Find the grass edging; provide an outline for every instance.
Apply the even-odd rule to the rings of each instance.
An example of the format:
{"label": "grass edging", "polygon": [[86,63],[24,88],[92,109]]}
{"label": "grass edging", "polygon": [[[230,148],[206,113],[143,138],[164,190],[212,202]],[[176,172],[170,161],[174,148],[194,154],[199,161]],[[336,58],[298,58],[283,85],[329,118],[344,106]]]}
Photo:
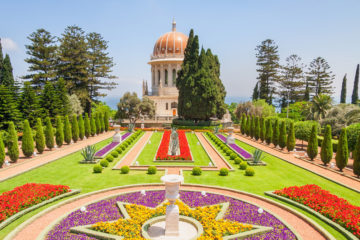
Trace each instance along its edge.
{"label": "grass edging", "polygon": [[15,214],[8,218],[0,224],[0,230],[4,228],[13,222],[26,214],[39,208],[46,205],[56,201],[63,198],[74,195],[80,193],[80,191],[79,189],[75,189],[70,192],[69,192],[59,195],[53,198],[49,199],[37,204],[23,210]]}
{"label": "grass edging", "polygon": [[302,204],[285,197],[277,195],[272,191],[268,191],[264,193],[266,194],[265,195],[275,198],[290,204],[303,210],[311,214],[325,222],[329,225],[336,229],[338,231],[342,233],[347,239],[352,240],[357,240],[358,238],[350,232],[343,227],[337,223],[332,221],[328,218],[319,213],[312,209]]}

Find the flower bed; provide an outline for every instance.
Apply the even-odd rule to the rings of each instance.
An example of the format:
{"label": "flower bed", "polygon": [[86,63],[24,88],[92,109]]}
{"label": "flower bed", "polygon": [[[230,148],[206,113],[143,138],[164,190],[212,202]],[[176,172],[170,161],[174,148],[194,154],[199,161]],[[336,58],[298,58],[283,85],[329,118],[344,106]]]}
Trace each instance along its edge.
{"label": "flower bed", "polygon": [[179,130],[177,131],[179,140],[180,155],[176,155],[174,156],[168,155],[170,139],[171,132],[169,130],[165,130],[159,148],[156,155],[156,160],[192,160],[192,156],[191,155],[189,145],[186,136],[185,131]]}
{"label": "flower bed", "polygon": [[332,194],[328,191],[322,189],[316,185],[305,185],[300,187],[294,186],[274,191],[275,194],[288,198],[292,200],[300,203],[312,209],[328,218],[337,223],[351,232],[360,239],[360,207],[352,205],[346,200]]}
{"label": "flower bed", "polygon": [[0,196],[0,222],[2,222],[13,215],[25,209],[57,196],[64,193],[70,192],[70,188],[67,186],[59,185],[43,184],[30,183],[17,187],[10,191],[2,193]]}
{"label": "flower bed", "polygon": [[[121,143],[118,142],[112,142],[110,143],[98,151],[96,152],[95,157],[97,158],[101,158],[113,149],[118,145]],[[131,134],[132,133],[129,132],[125,133],[125,134],[121,136],[122,141],[124,141],[127,137],[131,135]]]}
{"label": "flower bed", "polygon": [[[97,238],[89,237],[83,234],[76,234],[70,233],[70,229],[73,227],[98,223],[98,222],[115,221],[122,217],[115,202],[127,202],[154,208],[165,200],[165,191],[147,191],[145,197],[139,192],[128,193],[104,200],[86,206],[87,211],[85,212],[78,210],[71,213],[57,224],[47,235],[47,239],[95,240]],[[269,213],[265,211],[261,214],[258,213],[258,207],[240,200],[216,194],[208,194],[204,197],[200,192],[180,191],[180,200],[190,207],[200,207],[222,203],[229,202],[229,207],[224,216],[224,220],[234,221],[242,223],[272,227],[272,231],[258,235],[244,238],[248,240],[273,239],[282,239],[293,240],[297,238],[281,221]]]}
{"label": "flower bed", "polygon": [[[236,144],[232,143],[227,145],[238,154],[245,160],[247,161],[252,159],[253,155],[248,152],[242,148],[240,147]],[[226,143],[226,138],[225,136],[221,134],[217,134],[216,136],[221,140]]]}

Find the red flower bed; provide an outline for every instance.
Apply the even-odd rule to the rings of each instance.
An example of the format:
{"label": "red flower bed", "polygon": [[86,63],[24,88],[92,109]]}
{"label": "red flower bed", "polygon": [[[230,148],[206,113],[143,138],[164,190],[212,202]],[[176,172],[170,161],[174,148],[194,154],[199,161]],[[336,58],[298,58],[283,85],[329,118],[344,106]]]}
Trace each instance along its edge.
{"label": "red flower bed", "polygon": [[64,193],[70,192],[69,186],[44,184],[29,183],[24,185],[17,187],[10,191],[2,193],[0,196],[0,222],[1,222],[24,209],[25,209],[49,199]]}
{"label": "red flower bed", "polygon": [[192,160],[191,153],[190,155],[190,150],[186,136],[185,131],[181,130],[178,130],[179,145],[180,151],[180,155],[173,156],[169,155],[168,154],[170,140],[170,136],[171,132],[165,129],[162,140],[159,147],[156,157],[157,160]]}
{"label": "red flower bed", "polygon": [[346,200],[338,197],[332,194],[328,191],[322,189],[316,185],[307,185],[299,187],[294,186],[275,191],[274,193],[281,196],[289,198],[295,201],[305,205],[311,208],[317,212],[327,217],[333,221],[339,224],[354,234],[355,236],[360,237],[360,207],[352,205]]}

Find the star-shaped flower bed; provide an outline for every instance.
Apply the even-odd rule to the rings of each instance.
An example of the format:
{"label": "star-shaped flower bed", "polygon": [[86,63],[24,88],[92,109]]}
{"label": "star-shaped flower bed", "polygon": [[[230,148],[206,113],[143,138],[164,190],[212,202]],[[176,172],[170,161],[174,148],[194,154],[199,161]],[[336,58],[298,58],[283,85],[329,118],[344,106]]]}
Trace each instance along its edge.
{"label": "star-shaped flower bed", "polygon": [[[142,232],[150,226],[143,226],[149,220],[156,217],[164,216],[166,212],[166,207],[170,204],[167,202],[161,204],[154,208],[147,207],[142,205],[133,204],[122,202],[116,202],[120,212],[123,217],[115,221],[101,222],[94,224],[79,226],[71,228],[69,232],[80,234],[84,234],[90,237],[94,237],[98,239],[112,239],[116,240],[125,239],[144,239]],[[207,206],[192,208],[180,201],[175,202],[179,207],[180,216],[184,216],[196,220],[195,222],[200,223],[201,233],[198,239],[204,240],[219,239],[223,239],[227,240],[234,239],[243,239],[255,235],[268,232],[273,230],[273,228],[264,226],[245,224],[235,221],[222,219],[230,206],[228,202]]]}

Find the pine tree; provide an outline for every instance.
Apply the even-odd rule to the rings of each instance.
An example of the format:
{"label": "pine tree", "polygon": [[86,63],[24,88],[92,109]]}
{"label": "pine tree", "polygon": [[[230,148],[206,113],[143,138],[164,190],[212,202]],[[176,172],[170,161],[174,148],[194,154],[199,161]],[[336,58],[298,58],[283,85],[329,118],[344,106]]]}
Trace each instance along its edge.
{"label": "pine tree", "polygon": [[318,57],[311,62],[309,68],[309,72],[307,73],[309,78],[308,79],[309,86],[312,91],[313,95],[316,96],[321,94],[325,94],[330,95],[333,93],[333,88],[332,83],[333,85],[334,76],[330,70],[330,66],[329,65],[325,59],[321,57]]}
{"label": "pine tree", "polygon": [[252,101],[255,101],[259,99],[259,95],[258,82],[257,82],[253,90],[252,99]]}
{"label": "pine tree", "polygon": [[82,115],[79,115],[78,125],[79,127],[79,137],[82,141],[84,139],[85,133],[85,128],[84,121]]}
{"label": "pine tree", "polygon": [[70,107],[69,98],[67,93],[68,91],[66,87],[66,84],[63,78],[59,78],[56,83],[55,86],[55,92],[57,96],[57,102],[56,107],[58,110],[58,114],[64,116],[70,113]]}
{"label": "pine tree", "polygon": [[258,116],[256,116],[255,121],[255,138],[257,142],[260,137],[260,121]]}
{"label": "pine tree", "polygon": [[348,152],[348,148],[347,137],[346,128],[343,128],[340,135],[337,148],[335,160],[336,160],[336,164],[340,171],[342,172],[345,167],[347,166],[348,160],[348,156],[349,156]]}
{"label": "pine tree", "polygon": [[341,103],[346,103],[346,90],[347,78],[345,73],[342,83],[341,93],[340,102]]}
{"label": "pine tree", "polygon": [[57,116],[55,115],[61,114],[63,113],[61,109],[62,106],[59,103],[58,95],[56,91],[53,83],[49,81],[47,81],[44,86],[43,90],[40,95],[40,104],[44,115],[53,118]]}
{"label": "pine tree", "polygon": [[266,122],[266,142],[268,145],[271,144],[273,136],[273,129],[271,121],[271,119],[267,119]]}
{"label": "pine tree", "polygon": [[353,167],[353,171],[355,175],[359,178],[360,174],[360,135],[359,133],[355,148],[355,151],[353,153],[353,160],[354,158]]}
{"label": "pine tree", "polygon": [[[3,140],[2,133],[0,133],[0,167],[1,169],[4,163],[5,157],[5,149]],[[0,46],[1,47],[1,44]],[[1,48],[0,49],[1,51]]]}
{"label": "pine tree", "polygon": [[25,82],[22,91],[20,98],[19,104],[19,108],[24,117],[26,117],[29,121],[32,126],[34,126],[36,119],[39,117],[42,110],[40,108],[39,101],[38,97],[35,92],[31,86],[30,82]]}
{"label": "pine tree", "polygon": [[286,146],[287,141],[285,140],[287,140],[286,131],[286,122],[284,121],[282,121],[280,126],[279,139],[279,145],[281,149],[284,149]]}
{"label": "pine tree", "polygon": [[61,147],[63,145],[64,139],[64,133],[63,124],[60,116],[57,116],[56,121],[56,143],[58,147]]}
{"label": "pine tree", "polygon": [[99,114],[99,118],[101,130],[100,132],[103,133],[105,129],[105,126],[103,114],[100,112]]}
{"label": "pine tree", "polygon": [[75,114],[73,114],[71,123],[72,137],[74,143],[76,143],[79,137],[79,126],[77,118],[77,115]]}
{"label": "pine tree", "polygon": [[109,113],[110,112],[106,111],[105,110],[104,117],[105,131],[107,132],[109,129]]}
{"label": "pine tree", "polygon": [[280,136],[279,127],[279,123],[277,118],[275,121],[273,132],[272,144],[273,143],[275,147],[279,144],[279,134]]}
{"label": "pine tree", "polygon": [[242,135],[245,135],[246,131],[246,116],[244,112],[241,119],[241,124],[240,126]]}
{"label": "pine tree", "polygon": [[1,84],[10,88],[10,90],[13,90],[13,88],[15,85],[14,77],[13,74],[13,70],[9,55],[7,53],[3,61],[2,62],[1,75],[0,84]]}
{"label": "pine tree", "polygon": [[1,77],[3,65],[3,58],[4,60],[3,55],[2,46],[1,41],[1,37],[0,39],[0,83],[2,78],[3,77]]}
{"label": "pine tree", "polygon": [[260,123],[260,128],[261,126],[260,133],[260,138],[262,142],[264,142],[266,138],[266,122],[264,118],[262,117],[261,116]]}
{"label": "pine tree", "polygon": [[54,133],[50,118],[48,116],[45,121],[46,123],[45,133],[45,137],[46,147],[51,150],[54,146]]}
{"label": "pine tree", "polygon": [[356,69],[356,73],[355,75],[353,91],[352,95],[352,99],[351,103],[353,104],[357,104],[359,99],[358,93],[359,77],[359,64],[358,64]]}
{"label": "pine tree", "polygon": [[101,130],[101,126],[100,117],[99,113],[96,113],[95,116],[96,132],[97,135],[100,134]]}
{"label": "pine tree", "polygon": [[317,131],[317,126],[314,124],[312,127],[312,129],[308,140],[307,153],[308,157],[313,161],[316,156],[317,156],[318,152],[318,148]]}
{"label": "pine tree", "polygon": [[35,138],[36,148],[38,152],[38,153],[42,154],[45,148],[45,140],[43,128],[42,122],[40,118],[37,119],[36,128],[36,133]]}
{"label": "pine tree", "polygon": [[34,151],[34,143],[32,133],[32,129],[31,131],[30,125],[28,120],[24,120],[24,122],[23,126],[24,126],[22,138],[22,150],[23,154],[27,157],[31,157],[33,155]]}
{"label": "pine tree", "polygon": [[95,136],[95,135],[97,132],[97,128],[94,114],[92,114],[91,117],[90,122],[91,136]]}
{"label": "pine tree", "polygon": [[294,123],[292,122],[291,121],[290,126],[287,139],[287,149],[289,152],[294,150],[296,142],[295,136]]}
{"label": "pine tree", "polygon": [[19,155],[18,138],[16,130],[13,122],[9,122],[8,127],[8,139],[9,139],[7,147],[8,151],[8,154],[12,162],[17,162]]}
{"label": "pine tree", "polygon": [[321,146],[321,154],[320,152],[321,159],[325,166],[330,162],[333,156],[333,148],[332,141],[331,126],[329,125],[327,125],[325,129],[323,140]]}
{"label": "pine tree", "polygon": [[72,131],[71,126],[70,124],[68,115],[67,114],[64,118],[64,141],[68,144],[70,144],[72,139]]}
{"label": "pine tree", "polygon": [[92,130],[91,132],[90,120],[87,113],[85,113],[84,124],[85,134],[86,138],[89,138],[92,133],[91,134]]}
{"label": "pine tree", "polygon": [[303,100],[306,101],[310,101],[310,89],[308,79],[308,77],[306,78],[307,80],[306,79],[305,89],[304,96]]}
{"label": "pine tree", "polygon": [[16,100],[14,97],[14,95],[8,87],[0,84],[0,127],[1,129],[5,129],[8,127],[7,122],[11,121],[17,124],[20,122],[21,117],[21,113],[19,112]]}

